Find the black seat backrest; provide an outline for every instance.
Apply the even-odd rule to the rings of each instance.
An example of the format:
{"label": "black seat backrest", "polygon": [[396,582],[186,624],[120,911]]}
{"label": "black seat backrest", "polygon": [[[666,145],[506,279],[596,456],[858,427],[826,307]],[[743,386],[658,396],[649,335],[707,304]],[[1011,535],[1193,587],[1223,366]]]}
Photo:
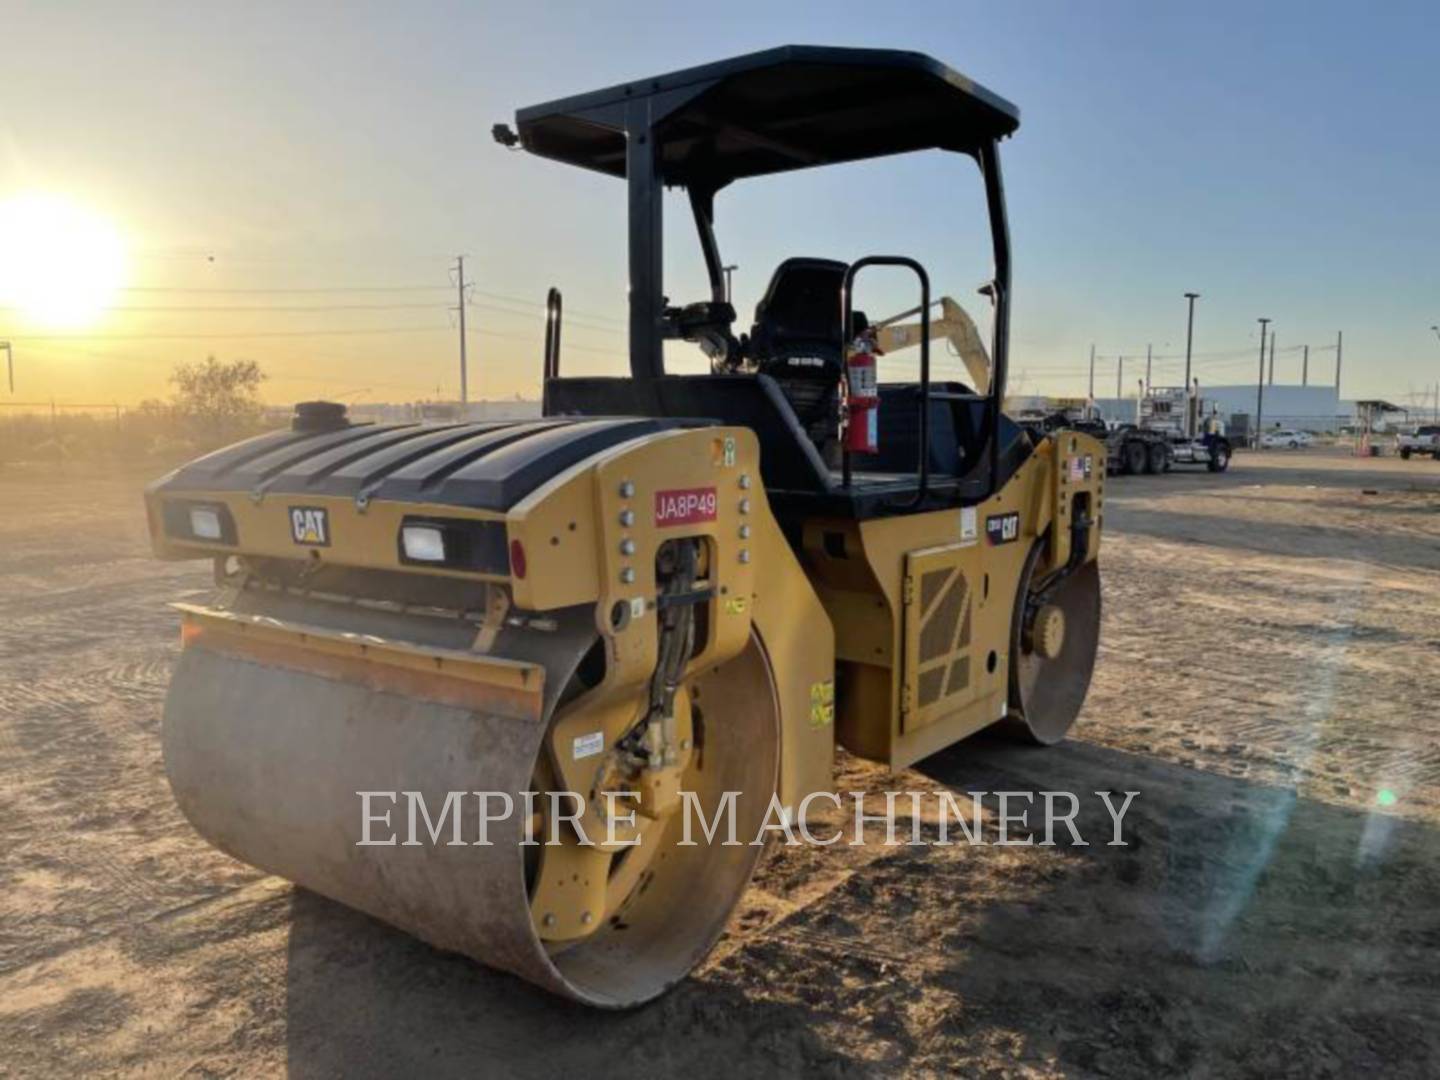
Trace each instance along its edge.
{"label": "black seat backrest", "polygon": [[654,400],[637,392],[635,380],[599,377],[548,379],[546,386],[546,415],[622,416],[627,415],[706,418],[725,424],[750,428],[755,432],[761,447],[761,475],[766,489],[805,493],[823,493],[831,488],[830,474],[775,381],[766,375],[672,375],[653,380]]}
{"label": "black seat backrest", "polygon": [[[880,402],[878,430],[880,453],[867,461],[866,467],[888,472],[915,472],[919,461],[921,392],[918,383],[888,383],[879,385]],[[963,455],[956,425],[957,413],[949,400],[932,400],[930,404],[930,471],[935,475],[951,476],[959,474]],[[934,390],[964,391],[964,387],[957,383],[932,384]]]}
{"label": "black seat backrest", "polygon": [[750,352],[764,372],[770,363],[792,357],[823,359],[825,367],[837,372],[840,364],[840,322],[839,296],[847,264],[834,260],[800,257],[785,260],[777,268],[762,299],[756,307],[755,322],[750,335]]}
{"label": "black seat backrest", "polygon": [[[965,475],[986,461],[984,443],[987,402],[982,396],[963,400],[935,399],[930,400],[930,469],[933,475]],[[917,382],[880,384],[879,453],[868,467],[889,471],[913,471],[918,467],[920,434],[919,427],[921,388]],[[1007,478],[1028,454],[1032,444],[1021,427],[1002,412],[997,437],[1002,475]],[[956,394],[974,394],[969,387],[958,382],[932,383],[932,391]]]}

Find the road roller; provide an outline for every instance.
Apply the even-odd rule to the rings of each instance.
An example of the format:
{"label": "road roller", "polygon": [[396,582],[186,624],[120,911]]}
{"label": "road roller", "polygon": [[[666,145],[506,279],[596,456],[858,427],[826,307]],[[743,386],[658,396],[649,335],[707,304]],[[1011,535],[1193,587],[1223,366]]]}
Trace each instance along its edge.
{"label": "road roller", "polygon": [[[836,746],[898,770],[993,725],[1042,746],[1062,739],[1081,709],[1097,654],[1105,448],[1080,432],[1026,433],[1004,413],[1012,268],[998,145],[1019,126],[1015,106],[930,57],[907,51],[788,46],[524,108],[491,132],[501,146],[622,179],[628,208],[628,374],[563,376],[560,292],[549,296],[540,415],[524,420],[360,424],[335,402],[301,403],[288,426],[195,459],[146,488],[149,529],[160,558],[213,560],[215,590],[205,603],[178,603],[181,644],[162,723],[165,768],[180,808],[202,836],[224,852],[453,951],[594,1007],[634,1007],[681,981],[713,946],[764,848],[747,840],[830,788]],[[716,195],[733,182],[923,150],[949,151],[977,170],[989,222],[988,369],[969,383],[932,378],[929,270],[906,254],[788,258],[776,268],[748,328],[737,327],[716,232]],[[857,281],[876,266],[914,278],[918,379],[880,380],[880,338],[855,303]],[[672,305],[663,288],[663,191],[684,191],[708,278],[708,295]],[[690,833],[690,811],[709,823],[728,813],[740,843]],[[703,353],[697,374],[666,372],[666,346]]]}

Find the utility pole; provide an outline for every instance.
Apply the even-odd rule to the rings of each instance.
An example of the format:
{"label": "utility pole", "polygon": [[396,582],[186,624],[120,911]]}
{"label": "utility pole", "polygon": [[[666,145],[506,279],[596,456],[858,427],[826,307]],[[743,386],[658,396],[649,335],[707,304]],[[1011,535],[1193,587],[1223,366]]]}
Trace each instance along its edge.
{"label": "utility pole", "polygon": [[[1435,411],[1436,423],[1440,423],[1440,382],[1437,381],[1435,395]],[[1432,324],[1431,329],[1440,340],[1440,325]]]}
{"label": "utility pole", "polygon": [[1259,371],[1257,379],[1257,398],[1255,432],[1255,448],[1260,450],[1263,412],[1263,394],[1265,382],[1265,362],[1267,329],[1270,319],[1262,317],[1258,320],[1261,327],[1260,349],[1259,356]]}
{"label": "utility pole", "polygon": [[725,277],[726,303],[733,303],[732,280],[733,272],[738,269],[738,265],[732,264],[721,267]]}
{"label": "utility pole", "polygon": [[1146,374],[1144,384],[1144,393],[1148,394],[1149,390],[1152,385],[1151,377],[1152,373],[1153,349],[1153,345],[1147,343]]}
{"label": "utility pole", "polygon": [[457,295],[460,356],[460,402],[463,408],[468,402],[468,377],[466,327],[466,303],[464,269],[464,255],[458,255],[456,263]]}
{"label": "utility pole", "polygon": [[1124,357],[1120,355],[1117,359],[1117,400],[1123,400],[1123,369]]}
{"label": "utility pole", "polygon": [[1337,344],[1336,351],[1337,357],[1335,375],[1335,386],[1338,400],[1340,390],[1341,368],[1343,348],[1343,331],[1337,331]]}
{"label": "utility pole", "polygon": [[13,396],[14,390],[13,363],[13,355],[11,343],[7,341],[0,341],[0,348],[5,351],[7,358],[7,371],[8,377],[9,391]]}
{"label": "utility pole", "polygon": [[1191,364],[1195,300],[1201,295],[1194,292],[1187,292],[1183,295],[1188,301],[1185,380],[1185,422],[1184,433],[1187,438],[1193,438],[1193,432],[1190,425],[1190,389],[1192,377]]}
{"label": "utility pole", "polygon": [[1094,384],[1095,366],[1095,346],[1092,342],[1090,353],[1089,376],[1089,389],[1088,396],[1093,403],[1095,390]]}
{"label": "utility pole", "polygon": [[1270,347],[1269,370],[1268,383],[1273,387],[1274,377],[1275,351],[1275,344],[1276,334],[1273,328],[1270,333]]}
{"label": "utility pole", "polygon": [[1302,386],[1308,386],[1308,358],[1309,348],[1308,343],[1304,345],[1302,368]]}

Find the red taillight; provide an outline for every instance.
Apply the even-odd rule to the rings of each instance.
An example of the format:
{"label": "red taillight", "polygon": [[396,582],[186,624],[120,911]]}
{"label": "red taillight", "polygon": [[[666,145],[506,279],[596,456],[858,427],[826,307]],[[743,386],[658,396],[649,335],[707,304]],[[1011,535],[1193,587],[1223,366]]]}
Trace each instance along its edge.
{"label": "red taillight", "polygon": [[523,545],[519,539],[512,539],[509,546],[510,563],[511,573],[518,579],[524,579],[526,575],[526,557]]}

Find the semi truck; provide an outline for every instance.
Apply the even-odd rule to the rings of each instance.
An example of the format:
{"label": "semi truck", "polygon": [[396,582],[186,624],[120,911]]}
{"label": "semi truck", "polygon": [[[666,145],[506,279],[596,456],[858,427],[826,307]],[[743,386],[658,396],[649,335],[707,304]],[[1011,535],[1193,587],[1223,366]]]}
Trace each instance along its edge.
{"label": "semi truck", "polygon": [[1184,422],[1186,405],[1184,388],[1156,388],[1139,396],[1135,422],[1106,422],[1087,398],[1050,398],[1045,409],[1033,410],[1021,420],[1037,435],[1063,429],[1082,431],[1104,441],[1107,454],[1107,471],[1112,474],[1156,474],[1169,471],[1174,465],[1203,465],[1213,472],[1223,472],[1229,467],[1233,450],[1213,405],[1208,415],[1203,412],[1203,402],[1197,395],[1191,398],[1195,436],[1187,436]]}
{"label": "semi truck", "polygon": [[1151,387],[1138,398],[1137,429],[1163,438],[1168,456],[1166,470],[1173,464],[1203,465],[1211,472],[1227,471],[1234,452],[1216,406],[1208,403],[1200,396],[1198,379],[1188,394],[1185,387]]}

